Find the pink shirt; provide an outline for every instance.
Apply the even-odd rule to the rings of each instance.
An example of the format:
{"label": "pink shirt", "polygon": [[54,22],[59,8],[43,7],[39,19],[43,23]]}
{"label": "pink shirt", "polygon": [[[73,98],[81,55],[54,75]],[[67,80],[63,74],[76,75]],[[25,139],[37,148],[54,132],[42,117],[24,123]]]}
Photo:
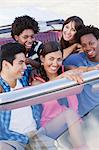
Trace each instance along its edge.
{"label": "pink shirt", "polygon": [[[49,121],[53,119],[62,112],[66,110],[67,109],[65,105],[60,105],[57,100],[52,100],[54,101],[44,102],[46,103],[42,104],[43,106],[43,110],[41,120],[41,126],[43,126],[44,127]],[[69,108],[73,109],[76,113],[78,110],[78,100],[76,95],[71,95],[73,96],[67,96],[68,104],[69,104]],[[38,77],[35,78],[43,83],[45,82],[42,78]]]}
{"label": "pink shirt", "polygon": [[44,127],[49,121],[53,119],[62,112],[66,110],[66,106],[63,106],[59,104],[57,100],[52,100],[54,101],[45,102],[43,105],[42,103],[43,107],[43,111],[41,119],[41,126],[43,126]]}
{"label": "pink shirt", "polygon": [[78,99],[76,95],[70,95],[72,96],[67,96],[68,104],[69,104],[69,108],[73,109],[75,112],[78,112]]}

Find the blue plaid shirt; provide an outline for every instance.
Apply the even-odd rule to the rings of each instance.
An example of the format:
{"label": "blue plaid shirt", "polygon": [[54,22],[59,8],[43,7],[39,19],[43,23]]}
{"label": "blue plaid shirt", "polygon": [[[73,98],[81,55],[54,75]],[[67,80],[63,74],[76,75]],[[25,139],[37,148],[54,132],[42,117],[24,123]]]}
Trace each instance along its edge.
{"label": "blue plaid shirt", "polygon": [[[0,140],[12,140],[20,142],[26,144],[30,141],[29,140],[28,136],[26,136],[22,134],[9,130],[9,127],[11,115],[11,111],[0,111]],[[31,106],[32,110],[33,117],[35,120],[37,124],[37,130],[40,126],[40,121],[41,117],[42,105],[33,105],[35,106]],[[26,70],[24,75],[22,79],[20,79],[21,84],[22,82],[23,87],[26,86],[28,86],[29,72]],[[10,87],[0,76],[0,84],[2,87],[4,91],[4,92],[8,92],[10,91]]]}

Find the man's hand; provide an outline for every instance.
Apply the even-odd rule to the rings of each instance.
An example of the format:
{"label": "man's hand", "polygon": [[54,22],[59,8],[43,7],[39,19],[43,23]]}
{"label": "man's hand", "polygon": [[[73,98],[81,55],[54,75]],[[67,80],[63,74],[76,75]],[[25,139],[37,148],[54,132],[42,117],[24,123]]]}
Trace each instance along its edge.
{"label": "man's hand", "polygon": [[29,63],[31,66],[35,68],[39,68],[40,67],[40,63],[35,60],[33,60],[30,58],[26,58],[25,62],[28,66]]}

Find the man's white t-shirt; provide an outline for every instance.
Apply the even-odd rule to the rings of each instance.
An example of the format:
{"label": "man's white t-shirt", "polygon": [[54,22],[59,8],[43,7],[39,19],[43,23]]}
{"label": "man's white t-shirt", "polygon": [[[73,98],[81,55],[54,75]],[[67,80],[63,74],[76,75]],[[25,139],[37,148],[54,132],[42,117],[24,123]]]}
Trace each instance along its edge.
{"label": "man's white t-shirt", "polygon": [[[32,110],[31,106],[26,106],[28,107],[24,107],[20,108],[11,110],[11,117],[10,121],[9,130],[10,130],[23,134],[25,134],[31,131],[35,131],[37,127],[35,120],[33,118]],[[11,88],[11,90],[15,90],[23,87],[22,86],[22,85],[19,80],[17,80],[17,84],[15,88]]]}

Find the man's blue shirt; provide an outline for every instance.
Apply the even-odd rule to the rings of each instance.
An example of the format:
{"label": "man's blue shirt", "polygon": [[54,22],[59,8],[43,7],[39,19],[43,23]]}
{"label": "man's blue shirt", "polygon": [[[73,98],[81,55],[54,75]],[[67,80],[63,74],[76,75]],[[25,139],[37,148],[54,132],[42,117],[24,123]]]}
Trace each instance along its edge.
{"label": "man's blue shirt", "polygon": [[[91,83],[90,84],[86,84],[84,87],[83,91],[79,94],[77,95],[79,103],[78,108],[79,114],[82,116],[89,112],[92,109],[96,106],[99,105],[99,92],[94,93],[93,91],[92,93],[92,85],[96,83]],[[66,66],[73,65],[78,67],[81,66],[94,66],[98,64],[99,64],[99,62],[93,62],[89,60],[85,53],[80,53],[78,54],[74,54],[70,55],[67,59],[64,60],[64,65]],[[95,81],[97,83],[98,82],[99,82],[99,81]]]}

